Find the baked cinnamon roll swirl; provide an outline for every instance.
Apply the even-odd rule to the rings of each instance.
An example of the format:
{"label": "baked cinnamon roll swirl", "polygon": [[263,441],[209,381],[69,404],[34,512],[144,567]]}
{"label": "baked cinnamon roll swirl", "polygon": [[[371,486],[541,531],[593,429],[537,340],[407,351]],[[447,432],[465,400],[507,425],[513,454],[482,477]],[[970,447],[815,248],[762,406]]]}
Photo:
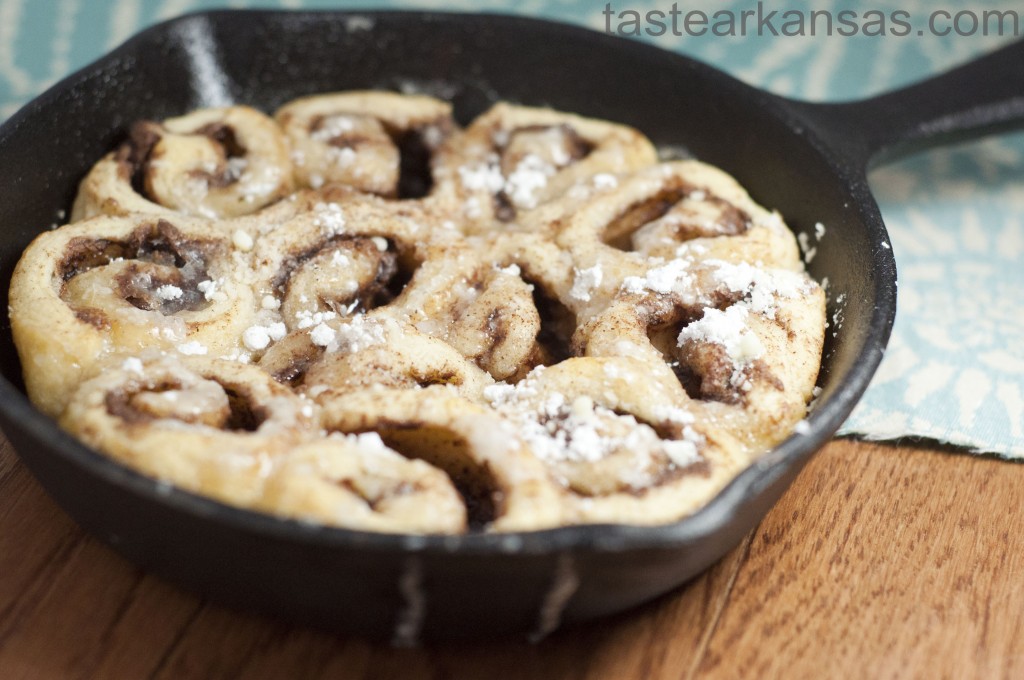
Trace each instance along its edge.
{"label": "baked cinnamon roll swirl", "polygon": [[255,313],[251,291],[236,267],[233,245],[204,223],[183,218],[135,217],[98,217],[39,235],[22,256],[12,279],[10,300],[13,336],[19,350],[29,395],[44,411],[56,416],[74,385],[90,376],[103,356],[114,353],[137,353],[151,347],[178,354],[219,356],[232,350]]}
{"label": "baked cinnamon roll swirl", "polygon": [[143,121],[132,126],[128,141],[97,164],[81,183],[70,218],[75,221],[99,214],[122,215],[137,212],[160,214],[182,214],[217,219],[235,217],[250,214],[286,196],[293,188],[292,170],[286,140],[274,121],[255,109],[243,105],[224,108],[204,109],[161,122]]}
{"label": "baked cinnamon roll swirl", "polygon": [[418,390],[373,389],[354,392],[322,401],[323,424],[329,431],[347,433],[377,432],[388,447],[411,459],[422,460],[446,472],[465,500],[469,527],[474,530],[507,531],[535,530],[558,525],[563,518],[558,489],[543,466],[521,443],[513,426],[481,406],[456,395],[447,387],[435,385]]}
{"label": "baked cinnamon roll swirl", "polygon": [[256,292],[267,311],[278,311],[288,330],[314,328],[325,322],[357,316],[389,304],[399,295],[425,256],[423,247],[415,241],[415,231],[405,222],[367,203],[320,203],[314,205],[313,210],[283,224],[256,244],[254,257],[257,275]]}
{"label": "baked cinnamon roll swirl", "polygon": [[674,373],[695,404],[692,410],[732,433],[754,453],[778,444],[805,414],[817,374],[824,337],[823,319],[825,300],[823,289],[804,274],[781,269],[771,270],[716,260],[697,263],[678,258],[648,271],[646,276],[625,278],[615,299],[581,328],[580,337],[587,356],[627,356],[642,359],[658,374]]}
{"label": "baked cinnamon roll swirl", "polygon": [[637,524],[662,523],[687,514],[704,504],[734,473],[741,461],[731,454],[730,436],[698,420],[688,409],[690,401],[675,381],[650,373],[649,366],[630,358],[586,358],[571,358],[555,366],[539,369],[515,386],[498,385],[486,391],[494,406],[517,426],[530,451],[547,466],[553,478],[563,488],[567,522],[576,523],[623,521]]}
{"label": "baked cinnamon roll swirl", "polygon": [[61,426],[85,442],[142,473],[189,491],[206,495],[228,503],[249,506],[261,495],[263,483],[293,446],[312,434],[314,407],[282,387],[257,368],[217,359],[161,357],[148,358],[118,358],[106,364],[101,375],[84,382],[73,392],[60,420]]}
{"label": "baked cinnamon roll swirl", "polygon": [[514,263],[502,267],[502,257],[492,250],[497,257],[482,257],[478,250],[462,246],[436,247],[417,271],[410,286],[395,302],[409,323],[420,332],[442,340],[496,379],[502,380],[529,370],[541,327],[541,318],[535,304],[533,286],[522,279],[522,269]]}
{"label": "baked cinnamon roll swirl", "polygon": [[680,161],[660,164],[620,178],[616,188],[590,197],[575,210],[558,232],[557,243],[575,252],[597,248],[632,253],[648,258],[720,259],[735,262],[759,262],[766,266],[797,270],[802,268],[796,240],[779,216],[758,205],[734,179],[720,170],[696,161]]}
{"label": "baked cinnamon roll swirl", "polygon": [[451,534],[464,532],[467,526],[465,504],[445,473],[420,460],[411,460],[388,448],[375,432],[358,435],[342,436],[336,435],[300,446],[292,451],[283,465],[269,476],[262,493],[253,506],[268,513],[307,521],[365,531],[396,533],[402,532]]}
{"label": "baked cinnamon roll swirl", "polygon": [[629,127],[550,110],[499,103],[475,120],[462,134],[454,136],[440,151],[435,172],[440,190],[432,198],[450,212],[460,214],[479,230],[495,220],[506,223],[519,220],[523,215],[554,199],[561,197],[576,185],[589,183],[595,175],[625,172],[656,162],[656,152],[645,136]]}
{"label": "baked cinnamon roll swirl", "polygon": [[275,117],[290,141],[297,180],[300,185],[315,188],[330,184],[339,184],[387,198],[417,198],[427,195],[432,188],[431,163],[434,153],[455,128],[450,104],[427,96],[371,91],[358,91],[310,96],[291,101],[276,112]]}
{"label": "baked cinnamon roll swirl", "polygon": [[335,396],[353,391],[378,387],[416,389],[434,385],[448,386],[463,397],[479,402],[485,388],[494,383],[489,375],[464,357],[449,344],[407,328],[399,330],[396,325],[388,327],[380,341],[356,348],[346,347],[341,351],[325,352],[308,366],[303,377],[303,391],[317,401],[329,400]]}

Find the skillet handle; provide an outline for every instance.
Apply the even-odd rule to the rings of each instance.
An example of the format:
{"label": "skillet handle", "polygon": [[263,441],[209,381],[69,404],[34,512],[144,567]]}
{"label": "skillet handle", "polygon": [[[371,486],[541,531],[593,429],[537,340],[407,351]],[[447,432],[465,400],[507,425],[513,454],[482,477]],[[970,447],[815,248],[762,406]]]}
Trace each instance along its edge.
{"label": "skillet handle", "polygon": [[862,170],[931,147],[1024,127],[1024,41],[1018,41],[945,73],[911,86],[864,100],[847,103],[829,104],[794,102],[809,124],[835,149]]}

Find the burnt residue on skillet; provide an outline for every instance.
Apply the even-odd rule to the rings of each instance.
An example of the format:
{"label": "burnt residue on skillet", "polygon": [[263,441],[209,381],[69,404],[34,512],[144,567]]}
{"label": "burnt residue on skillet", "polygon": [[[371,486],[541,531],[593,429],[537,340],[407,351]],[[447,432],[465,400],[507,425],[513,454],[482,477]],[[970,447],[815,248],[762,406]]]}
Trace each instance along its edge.
{"label": "burnt residue on skillet", "polygon": [[703,510],[680,522],[662,527],[585,526],[522,534],[439,537],[377,535],[308,525],[232,508],[157,484],[106,459],[66,435],[27,403],[7,320],[0,327],[0,424],[23,460],[50,493],[79,523],[140,566],[219,601],[310,625],[401,642],[548,633],[559,625],[619,611],[662,594],[702,571],[737,543],[765,514],[816,449],[826,442],[852,409],[881,357],[895,309],[895,270],[882,222],[863,176],[868,153],[833,143],[835,116],[752,89],[708,67],[659,49],[573,27],[516,17],[428,13],[254,12],[199,13],[156,26],[49,90],[0,127],[0,178],[6,193],[0,208],[0,291],[6,296],[12,268],[27,243],[69,207],[80,177],[140,119],[159,119],[232,99],[268,110],[304,94],[358,88],[423,86],[452,100],[463,122],[498,98],[557,108],[634,125],[660,144],[680,146],[735,175],[759,202],[780,210],[797,230],[812,232],[816,221],[829,226],[809,271],[845,299],[843,331],[828,339],[819,382],[824,391],[810,419],[810,433],[792,437],[746,470]]}

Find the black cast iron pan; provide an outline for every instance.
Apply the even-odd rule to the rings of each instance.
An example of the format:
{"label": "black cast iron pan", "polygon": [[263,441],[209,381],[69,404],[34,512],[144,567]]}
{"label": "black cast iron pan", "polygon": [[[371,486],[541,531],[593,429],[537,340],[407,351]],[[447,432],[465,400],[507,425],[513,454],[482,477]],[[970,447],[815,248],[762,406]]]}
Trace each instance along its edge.
{"label": "black cast iron pan", "polygon": [[0,424],[23,460],[53,497],[81,524],[136,564],[219,601],[322,627],[402,642],[547,632],[557,625],[615,612],[663,594],[708,567],[756,525],[808,460],[847,417],[881,359],[895,310],[896,272],[888,238],[864,176],[869,163],[934,144],[1005,129],[1024,123],[1024,43],[1018,43],[935,80],[864,102],[823,106],[790,101],[751,88],[705,65],[653,47],[564,25],[507,16],[422,13],[362,13],[355,23],[347,13],[215,12],[189,16],[151,28],[34,100],[0,128],[0,283],[4,299],[12,270],[24,246],[69,207],[78,181],[135,119],[167,117],[229,99],[269,110],[302,94],[358,88],[428,87],[450,97],[464,122],[500,98],[633,124],[660,144],[679,145],[736,176],[760,203],[780,210],[797,231],[812,233],[816,221],[828,226],[809,271],[819,280],[828,279],[832,301],[843,295],[843,327],[826,344],[819,384],[824,390],[810,419],[810,433],[792,437],[743,473],[697,515],[665,527],[590,526],[511,535],[469,535],[449,538],[379,535],[304,525],[240,510],[158,485],[81,446],[30,405],[21,388],[20,370],[5,317],[0,334]]}

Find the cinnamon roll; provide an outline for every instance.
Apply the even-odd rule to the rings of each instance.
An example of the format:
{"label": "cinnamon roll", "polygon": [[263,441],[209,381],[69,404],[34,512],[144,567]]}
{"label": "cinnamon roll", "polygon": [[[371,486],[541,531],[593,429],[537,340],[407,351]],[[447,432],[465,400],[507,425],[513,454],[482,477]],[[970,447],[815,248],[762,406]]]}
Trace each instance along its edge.
{"label": "cinnamon roll", "polygon": [[265,308],[278,310],[289,330],[316,326],[322,321],[359,315],[388,304],[398,296],[425,255],[424,249],[416,240],[416,230],[406,222],[369,204],[355,203],[317,202],[310,211],[284,223],[257,243],[254,254],[257,275],[256,292]]}
{"label": "cinnamon roll", "polygon": [[343,436],[336,435],[292,449],[284,464],[269,475],[260,495],[253,503],[253,507],[268,513],[317,523],[373,532],[460,533],[466,530],[466,509],[461,497],[447,476],[438,469],[420,460],[411,460],[386,447],[378,434],[372,433]]}
{"label": "cinnamon roll", "polygon": [[410,324],[420,332],[442,340],[496,379],[501,380],[526,373],[536,358],[538,335],[541,329],[541,318],[536,306],[533,285],[524,280],[522,270],[514,261],[504,266],[496,244],[490,250],[493,257],[483,257],[478,249],[461,246],[437,248],[418,270],[410,285],[396,303]]}
{"label": "cinnamon roll", "polygon": [[802,267],[796,240],[777,213],[770,212],[753,201],[742,187],[730,176],[718,169],[696,161],[679,161],[656,165],[620,179],[615,189],[591,196],[568,218],[556,237],[559,244],[575,252],[592,248],[629,253],[648,258],[720,259],[735,262],[759,262],[766,266],[798,270]]}
{"label": "cinnamon roll", "polygon": [[494,408],[516,424],[530,451],[547,466],[553,479],[561,486],[567,523],[620,522],[643,524],[668,522],[700,507],[731,478],[742,462],[735,454],[736,446],[729,435],[701,422],[689,411],[690,401],[677,382],[657,374],[650,376],[649,365],[631,358],[571,358],[551,367],[537,369],[517,385],[500,384],[486,390]]}
{"label": "cinnamon roll", "polygon": [[138,471],[184,489],[238,505],[252,505],[261,494],[263,483],[292,447],[312,433],[314,407],[282,387],[258,368],[216,359],[165,357],[149,358],[128,357],[109,362],[100,375],[84,382],[73,392],[60,420],[61,426],[84,441]]}
{"label": "cinnamon roll", "polygon": [[824,340],[825,295],[821,288],[804,274],[782,269],[761,269],[748,264],[711,260],[696,264],[686,259],[676,259],[652,268],[643,276],[626,277],[612,302],[583,325],[577,338],[587,356],[622,356],[643,359],[658,375],[674,374],[695,403],[693,411],[731,433],[752,456],[780,442],[806,413],[806,403],[812,396]]}
{"label": "cinnamon roll", "polygon": [[22,363],[28,394],[42,410],[56,416],[74,385],[91,375],[99,361],[110,353],[138,353],[150,347],[178,354],[219,356],[232,350],[255,314],[252,293],[235,258],[241,257],[228,238],[200,222],[181,217],[107,217],[101,216],[39,235],[25,251],[12,277],[10,299],[12,331]]}
{"label": "cinnamon roll", "polygon": [[413,389],[436,385],[448,386],[469,399],[479,400],[485,388],[494,382],[488,374],[469,361],[448,344],[409,328],[399,329],[398,324],[391,324],[382,334],[380,342],[369,342],[357,347],[349,345],[334,352],[329,348],[316,360],[307,365],[303,378],[303,392],[319,401],[356,390],[380,387]]}
{"label": "cinnamon roll", "polygon": [[296,179],[301,186],[316,188],[329,184],[340,184],[365,192],[389,198],[417,198],[427,195],[432,188],[431,163],[434,153],[455,128],[450,104],[427,96],[371,91],[358,91],[310,96],[291,101],[276,112],[275,117],[290,141]]}
{"label": "cinnamon roll", "polygon": [[463,218],[472,230],[486,229],[491,222],[509,223],[522,220],[523,215],[565,194],[575,185],[591,182],[593,177],[638,169],[656,161],[656,152],[646,137],[629,127],[551,110],[499,103],[478,118],[461,134],[453,136],[440,150],[435,172],[440,190],[432,198],[447,211]]}
{"label": "cinnamon roll", "polygon": [[287,142],[278,126],[263,113],[246,106],[204,109],[161,122],[141,121],[132,126],[127,142],[97,164],[81,183],[72,211],[72,222],[99,214],[123,215],[128,213],[181,214],[217,219],[250,214],[286,196],[293,188],[292,170]]}
{"label": "cinnamon roll", "polygon": [[433,385],[418,390],[374,389],[349,393],[322,402],[323,424],[328,431],[352,434],[376,431],[388,447],[411,459],[423,460],[447,473],[464,499],[470,529],[496,531],[520,531],[547,528],[561,524],[562,514],[558,491],[541,463],[521,443],[513,426],[484,407],[458,396],[445,386]]}

